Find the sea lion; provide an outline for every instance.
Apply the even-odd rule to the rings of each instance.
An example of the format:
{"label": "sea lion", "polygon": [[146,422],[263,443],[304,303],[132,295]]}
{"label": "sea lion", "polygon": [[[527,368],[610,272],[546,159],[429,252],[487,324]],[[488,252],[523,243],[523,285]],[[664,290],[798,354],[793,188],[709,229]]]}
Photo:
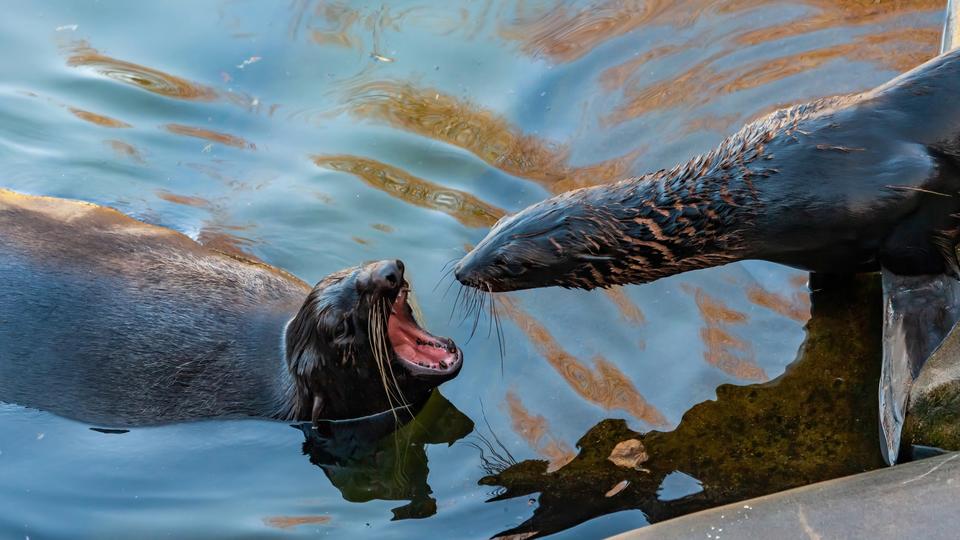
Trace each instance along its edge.
{"label": "sea lion", "polygon": [[455,267],[456,278],[465,285],[492,292],[550,286],[589,289],[647,282],[682,272],[748,259],[762,259],[821,273],[853,273],[882,267],[898,275],[960,273],[956,251],[960,202],[960,51],[949,51],[875,89],[859,94],[828,98],[780,110],[742,128],[715,149],[674,168],[623,181],[564,193],[504,218]]}
{"label": "sea lion", "polygon": [[96,425],[135,426],[217,417],[260,417],[296,421],[353,418],[376,413],[427,397],[433,388],[457,375],[462,365],[462,352],[451,339],[432,336],[418,325],[408,303],[409,287],[401,260],[386,260],[346,269],[327,276],[312,288],[292,275],[263,263],[214,251],[175,231],[143,223],[109,208],[77,201],[31,196],[0,189],[0,401],[41,409]]}

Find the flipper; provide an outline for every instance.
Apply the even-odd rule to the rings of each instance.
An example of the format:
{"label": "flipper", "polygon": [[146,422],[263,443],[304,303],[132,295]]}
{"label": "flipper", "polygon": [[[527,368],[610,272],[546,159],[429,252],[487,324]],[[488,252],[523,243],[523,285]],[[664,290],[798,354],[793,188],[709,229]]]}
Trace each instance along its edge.
{"label": "flipper", "polygon": [[885,459],[891,465],[898,461],[902,429],[909,405],[913,382],[925,369],[925,362],[960,318],[960,282],[950,276],[903,276],[884,270],[882,274],[884,302],[883,343],[883,359],[879,389],[880,425],[881,448]]}
{"label": "flipper", "polygon": [[[898,461],[903,426],[909,407],[918,401],[918,395],[910,396],[915,378],[934,380],[928,373],[935,365],[925,366],[927,360],[948,334],[960,332],[955,326],[960,317],[960,283],[954,274],[907,276],[898,275],[885,268],[883,272],[884,315],[883,330],[883,360],[879,390],[880,435],[882,452],[889,465]],[[925,141],[954,159],[960,154],[960,116],[951,112],[932,124],[919,121],[911,123],[918,129],[933,128],[916,140]],[[910,101],[915,111],[928,99],[938,99],[945,105],[958,103],[956,95],[938,96],[935,88],[932,92],[921,92],[929,85],[937,86],[938,78],[929,83],[916,80],[908,73],[875,91],[880,95],[894,96],[898,93],[914,91],[918,95]],[[960,47],[960,35],[957,24],[960,19],[960,0],[948,0],[941,53]],[[952,233],[945,232],[931,239],[946,261],[946,271],[957,274],[956,244]],[[952,357],[942,352],[935,368],[942,371],[951,363],[957,368],[954,372],[960,374],[960,356]],[[960,66],[940,70],[939,76],[951,75],[960,81]],[[923,388],[933,387],[932,383],[918,386],[914,394],[924,394]],[[928,106],[927,111],[937,111],[943,108]],[[949,134],[942,133],[949,128]]]}

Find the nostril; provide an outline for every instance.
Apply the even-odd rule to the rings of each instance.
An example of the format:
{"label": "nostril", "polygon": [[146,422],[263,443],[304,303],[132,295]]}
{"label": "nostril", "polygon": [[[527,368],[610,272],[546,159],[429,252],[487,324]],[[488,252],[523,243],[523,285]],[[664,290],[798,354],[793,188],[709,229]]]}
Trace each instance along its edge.
{"label": "nostril", "polygon": [[388,272],[384,277],[385,280],[388,286],[392,288],[396,287],[398,285],[398,281],[397,274],[393,272]]}
{"label": "nostril", "polygon": [[455,278],[461,283],[468,285],[472,284],[473,278],[472,273],[465,271],[461,270],[457,270],[455,273]]}
{"label": "nostril", "polygon": [[395,260],[395,264],[400,275],[402,276],[405,272],[405,268],[404,263],[400,260]]}

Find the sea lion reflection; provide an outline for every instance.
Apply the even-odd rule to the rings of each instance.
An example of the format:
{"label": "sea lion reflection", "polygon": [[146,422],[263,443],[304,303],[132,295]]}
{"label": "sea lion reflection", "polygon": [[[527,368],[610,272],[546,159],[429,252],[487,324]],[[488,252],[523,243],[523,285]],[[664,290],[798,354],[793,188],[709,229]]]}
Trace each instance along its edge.
{"label": "sea lion reflection", "polygon": [[393,520],[425,518],[436,514],[437,505],[427,480],[429,470],[425,446],[429,444],[453,444],[473,431],[474,423],[435,389],[425,402],[408,410],[399,410],[396,417],[387,412],[357,420],[335,421],[318,421],[315,428],[309,422],[295,425],[305,436],[302,450],[312,463],[322,469],[329,480],[341,493],[344,499],[351,502],[367,502],[372,500],[409,501],[408,503],[393,509]]}

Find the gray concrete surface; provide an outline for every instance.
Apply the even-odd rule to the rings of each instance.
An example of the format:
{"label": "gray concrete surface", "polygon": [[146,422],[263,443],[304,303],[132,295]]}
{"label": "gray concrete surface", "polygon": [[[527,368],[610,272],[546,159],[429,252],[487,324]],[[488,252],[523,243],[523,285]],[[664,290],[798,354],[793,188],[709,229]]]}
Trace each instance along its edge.
{"label": "gray concrete surface", "polygon": [[774,539],[778,540],[877,539],[956,539],[960,537],[960,453],[951,453],[937,457],[811,485],[684,516],[613,537],[617,540],[678,539]]}

